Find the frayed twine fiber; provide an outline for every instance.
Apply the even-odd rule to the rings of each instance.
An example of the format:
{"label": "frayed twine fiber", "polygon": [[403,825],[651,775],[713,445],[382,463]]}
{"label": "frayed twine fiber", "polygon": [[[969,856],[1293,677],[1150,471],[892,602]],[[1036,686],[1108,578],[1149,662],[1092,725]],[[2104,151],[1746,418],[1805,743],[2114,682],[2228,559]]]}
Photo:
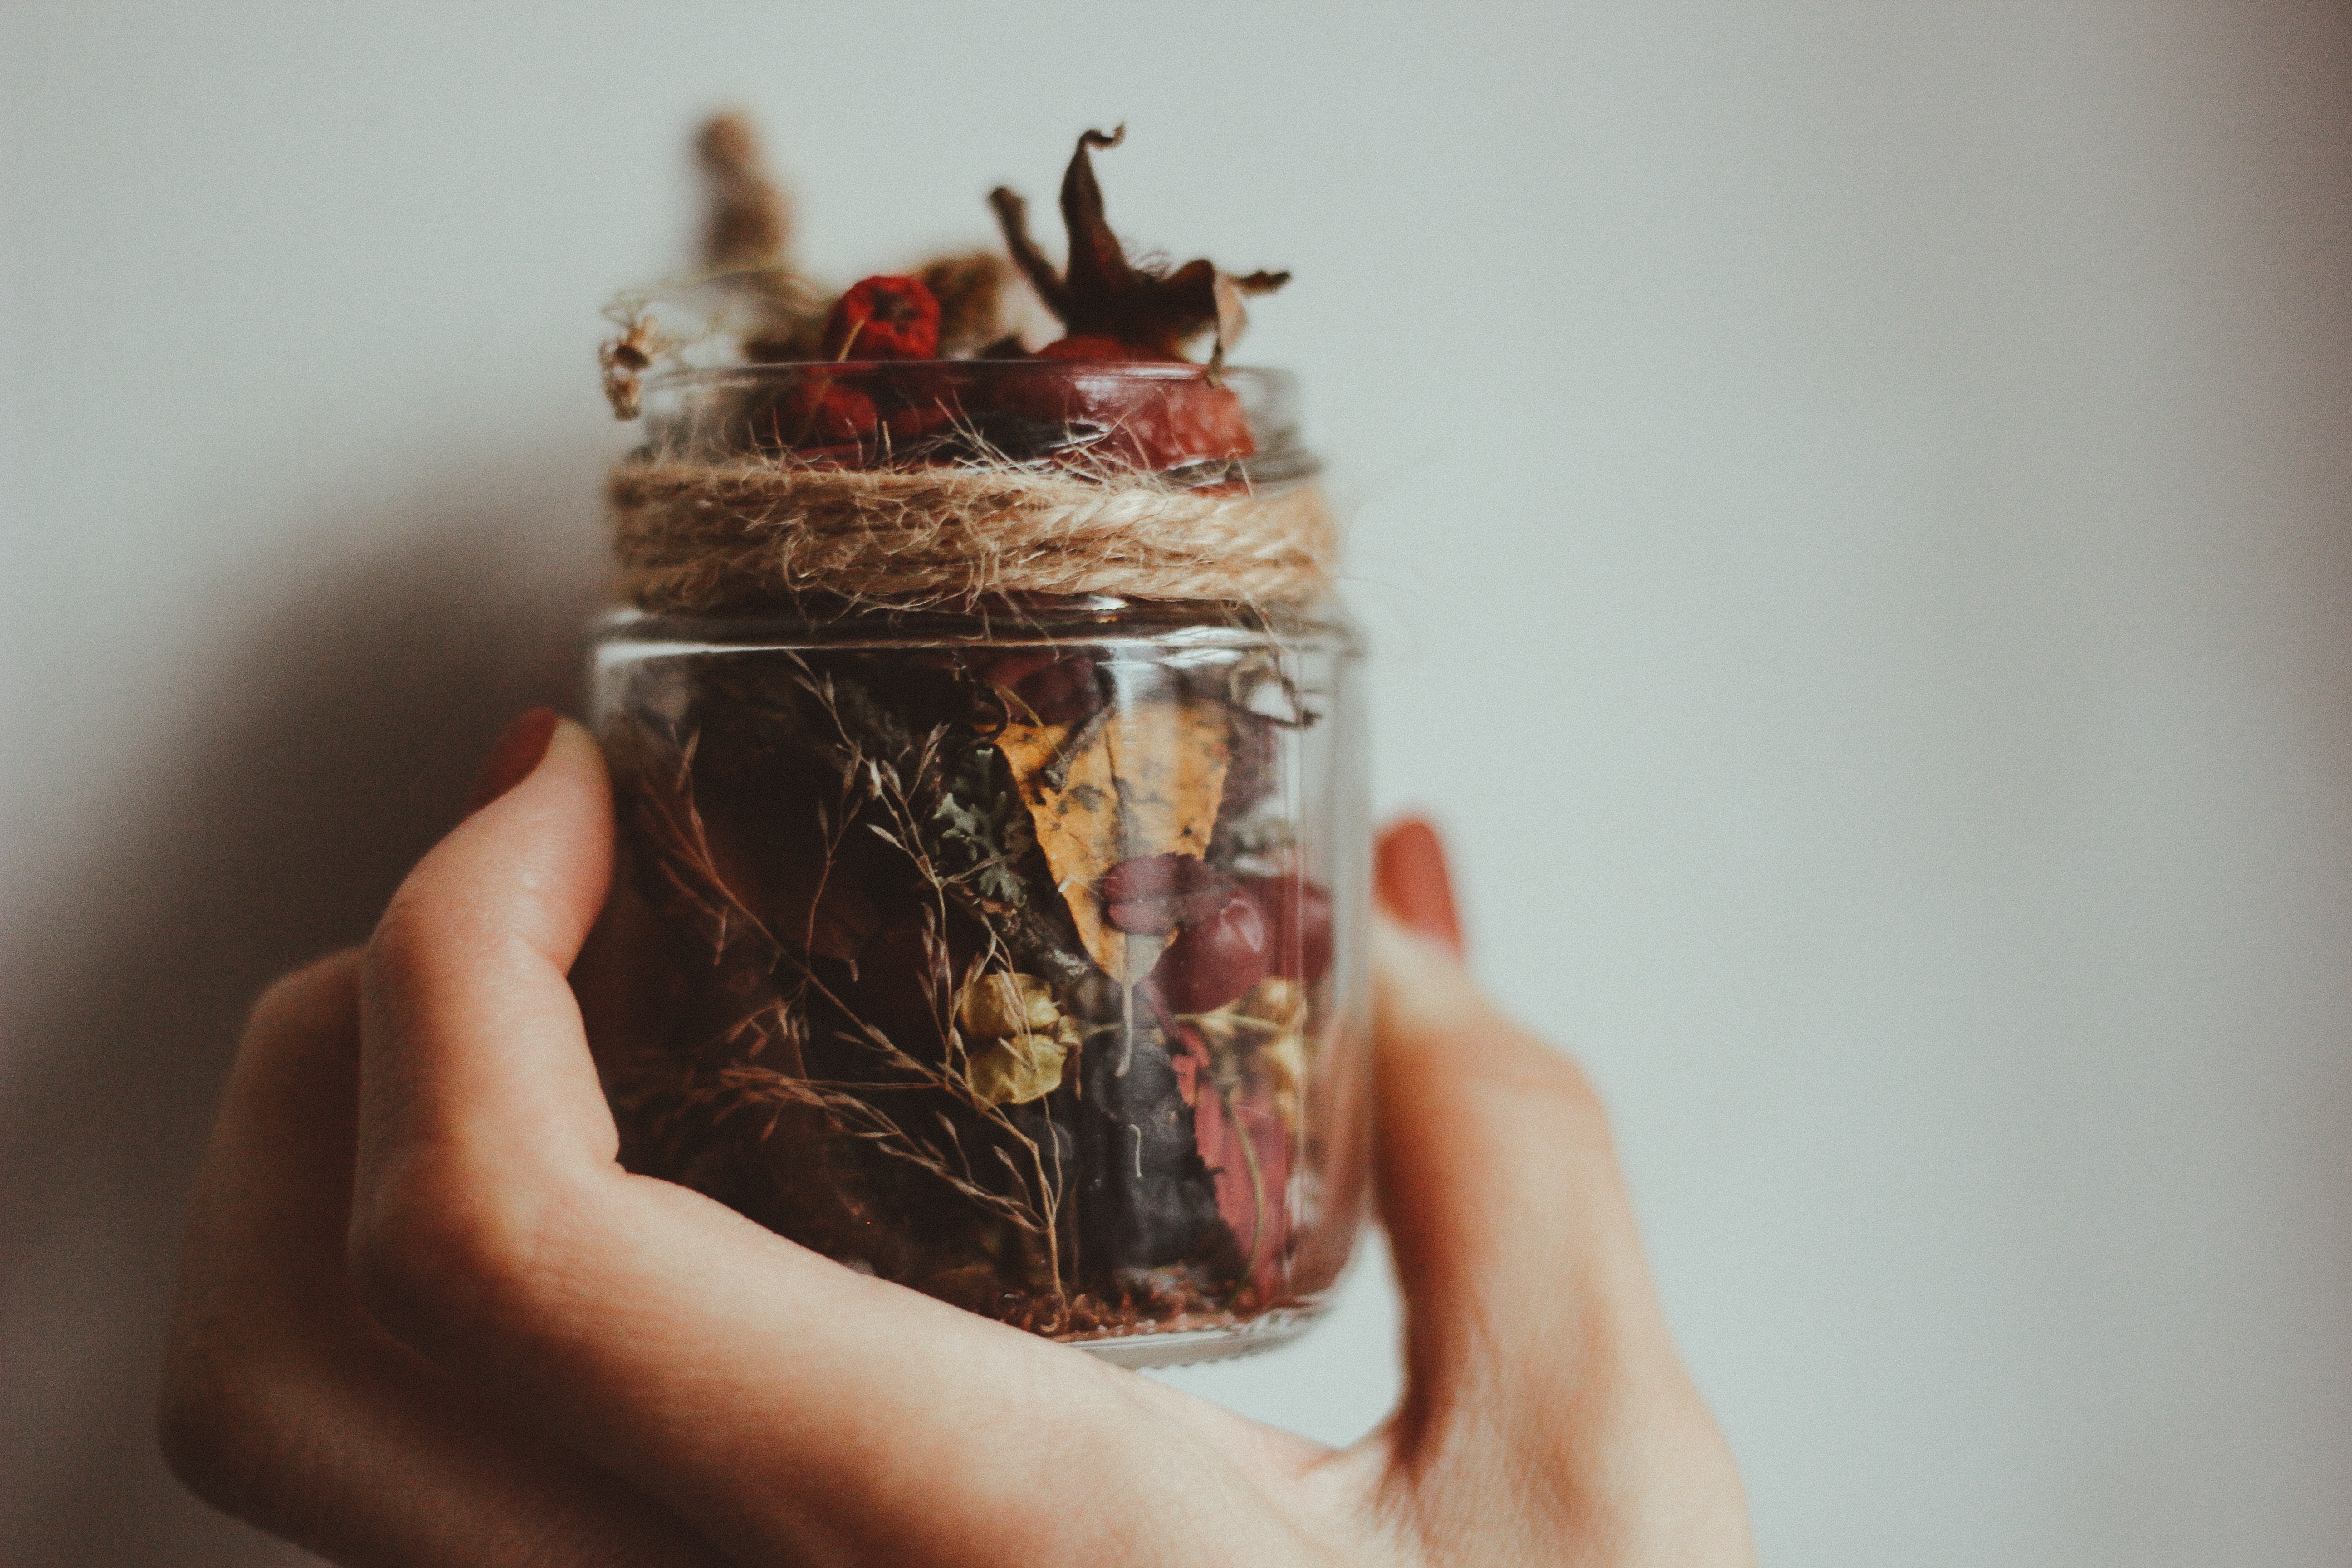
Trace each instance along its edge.
{"label": "frayed twine fiber", "polygon": [[952,468],[880,471],[834,470],[754,460],[725,465],[632,459],[617,467],[609,484],[624,597],[647,611],[696,613],[789,603],[808,594],[914,609],[1003,594],[1099,594],[1153,599],[1303,605],[1328,588],[1339,545],[1337,525],[1315,489],[1305,483],[1258,493],[1171,490],[1141,477],[1103,479],[1022,468]]}

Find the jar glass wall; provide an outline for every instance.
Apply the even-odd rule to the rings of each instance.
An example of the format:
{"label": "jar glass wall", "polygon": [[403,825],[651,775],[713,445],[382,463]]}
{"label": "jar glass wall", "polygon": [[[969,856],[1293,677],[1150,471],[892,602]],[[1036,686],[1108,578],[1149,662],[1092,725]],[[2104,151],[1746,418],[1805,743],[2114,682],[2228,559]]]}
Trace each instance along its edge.
{"label": "jar glass wall", "polygon": [[598,648],[594,714],[618,787],[639,1021],[599,1051],[628,1167],[690,1185],[847,1266],[1138,1365],[1207,1358],[1286,1339],[1312,1319],[1344,1265],[1361,1214],[1366,1104],[1365,814],[1354,640],[1338,619],[1093,600],[997,606],[993,613],[733,619],[626,615],[607,625]]}

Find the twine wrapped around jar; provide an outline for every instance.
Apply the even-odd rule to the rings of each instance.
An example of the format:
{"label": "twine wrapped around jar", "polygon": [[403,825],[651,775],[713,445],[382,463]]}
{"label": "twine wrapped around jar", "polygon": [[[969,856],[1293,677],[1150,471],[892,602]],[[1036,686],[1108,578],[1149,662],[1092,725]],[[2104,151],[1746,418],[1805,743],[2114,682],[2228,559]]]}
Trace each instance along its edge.
{"label": "twine wrapped around jar", "polygon": [[1005,594],[1108,595],[1151,599],[1300,605],[1328,589],[1339,543],[1335,521],[1313,485],[1181,489],[1142,475],[1107,478],[1023,467],[952,467],[875,470],[834,469],[782,460],[685,461],[640,457],[621,463],[609,482],[622,595],[639,608],[664,613],[703,613],[778,604],[817,594],[864,604],[922,608]]}

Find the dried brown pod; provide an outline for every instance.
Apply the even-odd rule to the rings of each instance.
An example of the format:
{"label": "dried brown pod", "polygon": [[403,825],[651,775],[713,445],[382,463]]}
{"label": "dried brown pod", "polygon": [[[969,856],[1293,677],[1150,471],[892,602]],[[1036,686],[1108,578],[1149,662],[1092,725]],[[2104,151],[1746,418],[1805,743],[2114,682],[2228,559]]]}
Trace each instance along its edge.
{"label": "dried brown pod", "polygon": [[1123,125],[1108,134],[1090,130],[1082,133],[1063,182],[1059,203],[1069,235],[1067,265],[1058,273],[1027,233],[1024,199],[1004,186],[992,191],[990,198],[1013,258],[1071,337],[1113,338],[1140,358],[1181,359],[1185,345],[1210,330],[1217,334],[1212,363],[1220,364],[1246,323],[1241,297],[1273,291],[1289,281],[1288,272],[1223,273],[1206,259],[1196,259],[1170,271],[1131,262],[1107,219],[1102,195],[1091,166],[1090,149],[1117,147],[1124,138]]}

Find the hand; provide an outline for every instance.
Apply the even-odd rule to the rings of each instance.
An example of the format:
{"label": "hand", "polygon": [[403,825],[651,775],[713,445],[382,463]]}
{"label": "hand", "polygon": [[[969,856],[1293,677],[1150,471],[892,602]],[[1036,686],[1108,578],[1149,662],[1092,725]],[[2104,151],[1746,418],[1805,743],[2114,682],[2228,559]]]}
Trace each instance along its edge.
{"label": "hand", "polygon": [[623,1172],[568,973],[606,895],[613,816],[602,758],[582,729],[520,722],[491,767],[493,795],[424,859],[395,897],[372,942],[284,979],[257,1006],[198,1185],[163,1395],[163,1447],[185,1482],[215,1505],[347,1564],[831,1564],[947,1565],[1574,1564],[1704,1568],[1750,1561],[1740,1489],[1726,1446],[1679,1363],[1654,1300],[1600,1106],[1577,1068],[1496,1013],[1465,977],[1435,837],[1410,824],[1381,842],[1378,1068],[1379,1198],[1408,1308],[1406,1395],[1381,1430],[1339,1451],[1244,1419],[1141,1376],[833,1264],[686,1188]]}

